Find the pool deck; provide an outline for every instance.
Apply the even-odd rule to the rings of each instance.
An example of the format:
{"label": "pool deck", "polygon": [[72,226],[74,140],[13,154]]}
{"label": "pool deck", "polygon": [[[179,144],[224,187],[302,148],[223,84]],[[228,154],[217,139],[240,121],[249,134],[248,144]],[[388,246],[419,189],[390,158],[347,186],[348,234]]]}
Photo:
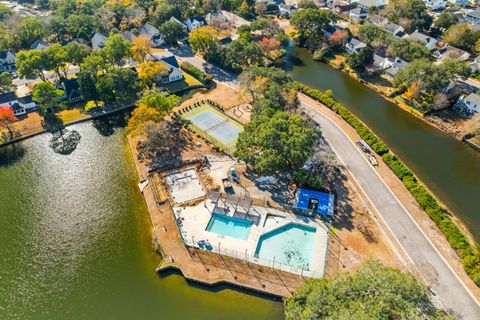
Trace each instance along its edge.
{"label": "pool deck", "polygon": [[141,180],[148,179],[149,183],[143,191],[153,228],[154,241],[158,245],[163,258],[157,269],[158,272],[177,270],[188,280],[208,286],[215,286],[225,284],[229,284],[236,287],[276,297],[290,297],[294,290],[303,284],[305,278],[294,274],[247,262],[227,256],[192,248],[188,248],[184,245],[168,200],[168,191],[158,175],[148,175],[145,166],[140,163],[137,156],[134,140],[129,137],[128,141],[138,175]]}

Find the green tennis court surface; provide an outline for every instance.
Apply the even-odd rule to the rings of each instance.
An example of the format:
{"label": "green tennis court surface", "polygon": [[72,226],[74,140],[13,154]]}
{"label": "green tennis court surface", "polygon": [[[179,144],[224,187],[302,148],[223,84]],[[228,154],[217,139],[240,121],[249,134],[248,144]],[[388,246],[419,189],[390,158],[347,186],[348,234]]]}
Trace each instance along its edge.
{"label": "green tennis court surface", "polygon": [[208,104],[204,104],[182,114],[182,117],[190,121],[194,130],[208,140],[228,151],[233,152],[235,148],[237,137],[244,130],[242,125]]}

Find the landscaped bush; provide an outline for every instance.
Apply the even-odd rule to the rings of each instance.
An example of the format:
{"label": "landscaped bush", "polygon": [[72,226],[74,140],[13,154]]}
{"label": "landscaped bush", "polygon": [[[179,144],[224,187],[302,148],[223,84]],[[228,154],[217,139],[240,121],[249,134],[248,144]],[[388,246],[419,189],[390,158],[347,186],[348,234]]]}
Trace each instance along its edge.
{"label": "landscaped bush", "polygon": [[208,84],[213,80],[213,76],[208,74],[207,74],[191,64],[187,62],[182,62],[181,65],[182,70],[186,72],[204,84]]}
{"label": "landscaped bush", "polygon": [[356,130],[359,135],[377,154],[381,155],[383,161],[403,183],[419,204],[423,208],[427,214],[435,223],[461,259],[465,270],[475,283],[480,287],[480,250],[477,245],[472,245],[466,236],[455,223],[447,211],[441,207],[433,196],[417,179],[411,170],[407,167],[394,155],[389,152],[389,148],[365,125],[341,104],[331,97],[318,90],[309,87],[297,82],[295,84],[298,90],[318,101],[322,103],[337,113]]}

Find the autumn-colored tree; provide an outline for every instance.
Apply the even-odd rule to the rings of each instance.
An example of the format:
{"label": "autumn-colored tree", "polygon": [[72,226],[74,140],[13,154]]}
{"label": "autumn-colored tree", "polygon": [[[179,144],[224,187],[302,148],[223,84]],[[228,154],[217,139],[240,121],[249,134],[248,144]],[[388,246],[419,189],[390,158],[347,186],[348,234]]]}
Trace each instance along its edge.
{"label": "autumn-colored tree", "polygon": [[178,96],[172,94],[168,95],[164,93],[159,92],[156,90],[152,90],[150,91],[146,91],[138,103],[148,106],[147,107],[155,109],[163,115],[169,114],[173,108],[177,105],[180,100]]}
{"label": "autumn-colored tree", "polygon": [[217,30],[210,26],[204,26],[194,29],[190,34],[189,38],[189,42],[192,48],[195,52],[199,52],[204,54],[211,50],[215,43],[215,39],[217,38],[218,34]]}
{"label": "autumn-colored tree", "polygon": [[141,132],[145,124],[150,123],[154,123],[163,120],[163,116],[160,112],[153,108],[151,108],[143,104],[141,104],[133,111],[125,131],[129,134],[131,133],[136,134]]}
{"label": "autumn-colored tree", "polygon": [[151,88],[155,83],[156,79],[160,76],[164,76],[168,73],[168,69],[166,65],[162,63],[151,61],[147,61],[149,62],[141,63],[139,66],[138,78],[139,78],[143,86],[147,88]]}
{"label": "autumn-colored tree", "polygon": [[279,40],[273,38],[269,38],[265,37],[259,42],[259,45],[261,49],[264,54],[270,57],[271,53],[279,49],[281,44]]}
{"label": "autumn-colored tree", "polygon": [[419,93],[421,92],[422,86],[420,81],[415,81],[408,87],[404,95],[408,100],[410,100],[418,98]]}
{"label": "autumn-colored tree", "polygon": [[133,39],[132,44],[132,49],[131,47],[133,57],[138,63],[142,63],[146,62],[149,53],[151,48],[150,38],[146,35],[141,35]]}
{"label": "autumn-colored tree", "polygon": [[345,45],[349,38],[349,34],[348,31],[344,30],[336,30],[331,36],[329,39],[330,43],[335,46],[342,47]]}
{"label": "autumn-colored tree", "polygon": [[6,129],[8,131],[10,140],[13,139],[14,135],[14,131],[13,130],[9,125],[18,120],[13,113],[13,111],[11,107],[7,106],[0,106],[0,128]]}

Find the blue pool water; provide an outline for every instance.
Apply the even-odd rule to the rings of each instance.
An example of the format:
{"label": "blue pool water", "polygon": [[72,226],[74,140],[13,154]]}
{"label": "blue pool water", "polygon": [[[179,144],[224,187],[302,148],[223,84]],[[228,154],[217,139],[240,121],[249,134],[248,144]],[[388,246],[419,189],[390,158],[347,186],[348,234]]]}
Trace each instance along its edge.
{"label": "blue pool water", "polygon": [[217,214],[213,214],[207,226],[206,230],[212,232],[219,234],[244,240],[247,239],[253,222],[249,221],[228,216],[221,215]]}
{"label": "blue pool water", "polygon": [[261,259],[267,259],[272,261],[275,257],[275,262],[307,270],[310,270],[311,257],[315,238],[316,228],[294,223],[290,223],[280,228],[274,230],[261,236],[257,245],[255,256]]}

